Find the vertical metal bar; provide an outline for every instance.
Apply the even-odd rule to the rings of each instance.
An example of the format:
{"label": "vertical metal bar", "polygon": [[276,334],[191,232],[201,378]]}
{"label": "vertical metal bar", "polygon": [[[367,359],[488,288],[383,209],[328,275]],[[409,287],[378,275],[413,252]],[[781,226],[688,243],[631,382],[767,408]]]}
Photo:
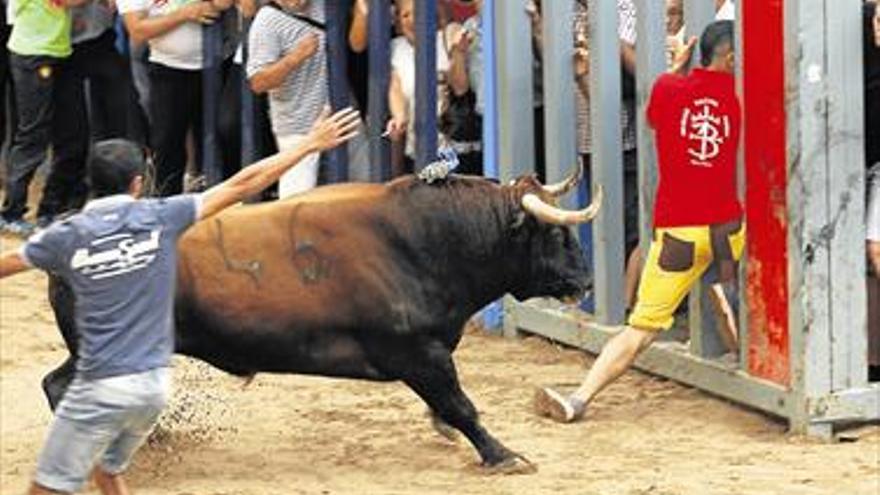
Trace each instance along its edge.
{"label": "vertical metal bar", "polygon": [[[743,101],[744,88],[743,67],[743,56],[744,52],[743,45],[744,34],[743,23],[743,2],[735,2],[737,21],[735,27],[736,90],[739,101]],[[738,304],[737,319],[738,328],[739,366],[744,371],[747,367],[745,357],[749,348],[750,334],[748,312],[748,304]],[[744,133],[741,133],[737,159],[737,176],[739,199],[745,198],[746,193],[746,180],[744,150]],[[745,249],[739,264],[737,296],[738,302],[747,301],[746,288],[746,267],[749,262],[748,250]],[[786,13],[786,25],[790,24]],[[786,34],[786,44],[788,44],[788,34]],[[789,137],[788,142],[793,142]],[[791,73],[787,70],[787,74]]]}
{"label": "vertical metal bar", "polygon": [[[829,220],[827,189],[828,179],[827,82],[825,17],[829,6],[825,0],[785,0],[785,24],[786,72],[789,79],[787,136],[790,153],[787,158],[787,167],[790,172],[787,191],[788,204],[798,206],[788,210],[788,233],[787,237],[789,273],[787,299],[790,323],[791,386],[795,405],[790,427],[797,432],[830,435],[830,426],[811,426],[809,407],[811,399],[827,395],[831,390],[831,315],[829,286],[830,268],[830,253],[821,233]],[[754,324],[750,329],[754,336],[749,351],[758,359],[774,358],[768,347],[764,329]],[[767,301],[750,280],[749,290],[751,311],[767,313],[763,308]],[[767,13],[746,3],[744,7],[744,21],[748,29],[753,18],[759,19]],[[750,370],[766,375],[764,368],[750,359]],[[746,57],[744,74],[748,79],[751,62]],[[754,256],[750,263],[761,265],[765,257]],[[747,51],[747,57],[760,55],[760,49],[756,46],[754,51]],[[750,189],[755,181],[750,167],[748,171]],[[744,41],[747,50],[751,39],[747,31]],[[761,40],[754,42],[766,47]]]}
{"label": "vertical metal bar", "polygon": [[[545,139],[546,175],[548,184],[562,179],[577,166],[577,152],[575,138],[576,125],[573,63],[573,46],[572,23],[574,8],[573,2],[569,1],[542,2],[543,12],[543,81],[545,109],[545,134],[553,139]],[[564,199],[563,205],[570,208],[576,206],[576,196],[570,195]]]}
{"label": "vertical metal bar", "polygon": [[255,162],[257,160],[255,128],[255,99],[246,77],[244,68],[247,67],[247,63],[249,50],[249,32],[252,19],[242,16],[242,56],[241,71],[237,71],[231,77],[237,77],[241,79],[241,147],[241,163],[243,167]]}
{"label": "vertical metal bar", "polygon": [[371,180],[378,182],[389,180],[391,176],[390,146],[388,140],[381,137],[384,131],[388,116],[388,90],[390,74],[390,43],[389,34],[391,29],[390,16],[390,0],[371,0],[368,20],[369,28],[369,44],[368,48],[369,62],[369,79],[367,133],[369,139],[371,168],[370,173]]}
{"label": "vertical metal bar", "polygon": [[499,161],[500,178],[504,182],[523,174],[534,171],[534,138],[532,50],[531,30],[521,2],[505,0],[499,0],[494,3],[496,35],[496,73],[503,76],[497,78]]}
{"label": "vertical metal bar", "polygon": [[590,89],[592,133],[592,176],[594,181],[602,185],[605,191],[605,204],[593,224],[595,289],[596,295],[596,317],[604,324],[621,324],[624,318],[624,239],[622,146],[620,124],[621,101],[620,48],[617,3],[605,0],[589,0],[590,56]]}
{"label": "vertical metal bar", "polygon": [[[416,67],[415,110],[416,159],[415,166],[417,170],[436,160],[437,154],[437,41],[437,2],[429,0],[415,0]],[[414,137],[408,135],[408,140]]]}
{"label": "vertical metal bar", "polygon": [[497,64],[496,49],[495,0],[484,0],[481,13],[481,26],[482,60],[475,62],[483,64],[483,100],[484,104],[483,119],[483,168],[485,176],[499,178],[498,162],[499,157],[498,134],[497,136],[498,124],[497,74],[493,69]]}
{"label": "vertical metal bar", "polygon": [[222,168],[218,154],[219,146],[217,136],[217,109],[221,93],[222,33],[222,27],[223,23],[218,21],[210,25],[206,25],[202,27],[203,42],[202,47],[203,51],[202,92],[203,120],[202,125],[203,132],[202,139],[202,169],[209,187],[222,181]]}
{"label": "vertical metal bar", "polygon": [[641,41],[636,52],[637,119],[638,171],[640,235],[640,244],[642,252],[646,257],[652,234],[652,220],[657,184],[657,158],[653,131],[647,121],[646,111],[655,79],[666,70],[665,45],[665,11],[663,3],[652,0],[640,0],[637,4],[637,39]]}
{"label": "vertical metal bar", "polygon": [[[328,70],[330,106],[335,110],[346,108],[349,104],[349,95],[347,75],[347,42],[346,21],[350,8],[350,0],[326,1],[325,8],[325,19],[327,20],[326,43]],[[348,180],[349,173],[348,166],[348,147],[344,145],[331,150],[327,154],[329,168],[327,178],[330,183],[344,182]]]}
{"label": "vertical metal bar", "polygon": [[[689,301],[689,324],[691,352],[702,357],[714,357],[723,354],[726,349],[718,333],[718,323],[712,310],[712,303],[710,299],[710,286],[714,282],[712,274],[708,271],[694,287],[690,294]],[[699,37],[706,26],[714,20],[715,14],[714,2],[703,0],[685,0],[685,35],[687,40],[692,36]],[[701,56],[698,45],[695,51],[693,63],[699,65]]]}
{"label": "vertical metal bar", "polygon": [[834,7],[827,10],[825,18],[828,90],[828,152],[829,224],[832,228],[829,241],[830,260],[832,391],[867,385],[867,325],[866,272],[864,248],[864,208],[865,186],[863,68],[861,53],[863,35],[857,27],[862,26],[861,2],[857,0],[835,1]]}

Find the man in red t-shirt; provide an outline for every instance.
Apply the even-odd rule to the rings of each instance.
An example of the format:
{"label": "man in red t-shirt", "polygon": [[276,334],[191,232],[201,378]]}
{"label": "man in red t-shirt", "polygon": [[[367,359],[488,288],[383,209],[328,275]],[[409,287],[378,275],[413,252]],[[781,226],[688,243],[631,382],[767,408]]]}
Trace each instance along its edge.
{"label": "man in red t-shirt", "polygon": [[535,402],[537,412],[561,422],[571,422],[582,417],[587,406],[598,393],[628,369],[637,356],[655,340],[660,331],[671,328],[675,310],[712,262],[718,263],[722,282],[735,276],[735,264],[742,252],[744,241],[741,206],[737,195],[736,162],[741,116],[741,109],[735,93],[734,66],[734,27],[732,21],[717,21],[707,27],[700,40],[703,65],[685,76],[679,74],[686,66],[696,40],[692,39],[677,60],[671,73],[660,76],[654,85],[647,111],[649,124],[654,128],[659,166],[659,180],[654,215],[654,235],[642,274],[636,305],[628,320],[628,325],[605,346],[580,387],[568,398],[549,388],[538,389]]}

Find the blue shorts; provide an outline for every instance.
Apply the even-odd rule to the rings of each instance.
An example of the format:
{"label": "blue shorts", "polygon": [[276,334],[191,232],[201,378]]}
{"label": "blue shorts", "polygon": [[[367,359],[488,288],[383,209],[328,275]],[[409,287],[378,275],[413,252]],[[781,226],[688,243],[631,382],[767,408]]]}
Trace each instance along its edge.
{"label": "blue shorts", "polygon": [[53,423],[38,461],[35,481],[38,485],[52,490],[71,493],[79,491],[97,464],[107,474],[120,474],[126,469],[135,451],[143,444],[166,404],[170,391],[170,372],[168,368],[160,368],[140,373],[92,380],[76,377],[70,385],[56,411]]}

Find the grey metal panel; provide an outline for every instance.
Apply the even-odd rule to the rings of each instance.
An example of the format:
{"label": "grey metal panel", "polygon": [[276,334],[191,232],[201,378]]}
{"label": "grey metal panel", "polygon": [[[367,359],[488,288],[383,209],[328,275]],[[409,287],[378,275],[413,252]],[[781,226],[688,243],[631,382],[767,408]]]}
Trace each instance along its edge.
{"label": "grey metal panel", "polygon": [[786,74],[790,89],[787,108],[788,142],[788,205],[799,205],[788,210],[789,302],[789,328],[792,372],[791,382],[796,404],[791,422],[793,430],[806,433],[811,429],[808,407],[808,399],[829,395],[831,391],[831,334],[829,279],[831,275],[828,243],[824,240],[823,231],[829,220],[827,188],[827,75],[824,21],[827,0],[785,0],[785,32]]}
{"label": "grey metal panel", "polygon": [[[746,288],[746,267],[748,263],[748,253],[746,248],[739,263],[738,280],[738,299],[741,303],[738,308],[737,320],[738,331],[739,356],[746,356],[749,348],[749,324]],[[735,22],[735,44],[736,62],[735,73],[737,94],[741,104],[743,100],[743,27],[742,22]],[[744,133],[740,132],[737,162],[737,173],[738,189],[740,200],[744,202],[746,186],[746,180],[744,154]],[[737,21],[743,18],[743,2],[735,2],[736,16]],[[741,359],[741,366],[745,369],[745,359]]]}
{"label": "grey metal panel", "polygon": [[875,383],[858,388],[852,388],[825,396],[809,400],[808,405],[809,414],[813,423],[855,421],[875,421],[880,419],[880,384]]}
{"label": "grey metal panel", "polygon": [[637,58],[636,71],[636,83],[638,167],[640,238],[642,251],[646,254],[651,239],[653,211],[657,184],[657,161],[653,130],[649,126],[646,117],[646,111],[654,81],[661,74],[666,71],[665,42],[665,8],[663,3],[655,0],[638,0],[637,5],[637,39],[641,40],[636,51]]}
{"label": "grey metal panel", "polygon": [[[686,40],[692,36],[699,37],[706,26],[710,23],[714,21],[716,12],[714,0],[684,0],[685,38]],[[694,52],[693,63],[695,67],[699,65],[701,55],[698,44]]]}
{"label": "grey metal panel", "polygon": [[832,369],[832,391],[864,386],[867,382],[867,320],[864,208],[865,187],[863,74],[861,53],[862,45],[861,0],[836,0],[825,16],[828,89],[828,151],[829,225],[830,268]]}
{"label": "grey metal panel", "polygon": [[590,56],[590,87],[592,134],[592,179],[604,188],[605,198],[603,207],[593,223],[594,261],[594,288],[596,295],[596,313],[600,321],[611,324],[622,323],[624,318],[624,238],[622,148],[621,135],[619,122],[621,109],[620,68],[620,43],[617,30],[618,22],[617,3],[605,0],[589,0]]}
{"label": "grey metal panel", "polygon": [[532,50],[531,32],[528,18],[524,11],[524,2],[504,0],[495,2],[495,8],[497,80],[499,159],[499,177],[504,183],[521,174],[531,173],[534,169],[534,136]]}
{"label": "grey metal panel", "polygon": [[[788,391],[776,384],[753,378],[742,372],[736,366],[692,356],[684,345],[673,342],[661,342],[653,345],[644,352],[634,364],[637,368],[675,380],[781,417],[789,417],[793,407]],[[516,320],[518,328],[523,332],[535,333],[565,344],[598,354],[609,339],[619,331],[619,327],[610,327],[585,318],[582,313],[562,311],[535,307],[531,304],[512,304],[508,310]]]}
{"label": "grey metal panel", "polygon": [[415,0],[416,68],[415,109],[416,160],[415,166],[417,170],[437,159],[437,76],[436,63],[437,49],[444,49],[437,46],[436,40],[437,24],[437,2],[432,0]]}
{"label": "grey metal panel", "polygon": [[388,180],[391,175],[390,146],[388,140],[381,137],[384,132],[388,116],[388,90],[390,74],[390,0],[372,0],[368,18],[369,40],[368,48],[369,60],[369,75],[367,133],[369,141],[370,162],[371,166],[370,175],[372,181],[377,182]]}
{"label": "grey metal panel", "polygon": [[[543,13],[543,73],[545,133],[546,181],[551,183],[562,179],[577,166],[577,153],[575,136],[576,128],[573,61],[573,34],[572,29],[573,1],[551,1],[542,3]],[[570,208],[576,207],[576,194],[569,194],[563,200],[563,205]]]}

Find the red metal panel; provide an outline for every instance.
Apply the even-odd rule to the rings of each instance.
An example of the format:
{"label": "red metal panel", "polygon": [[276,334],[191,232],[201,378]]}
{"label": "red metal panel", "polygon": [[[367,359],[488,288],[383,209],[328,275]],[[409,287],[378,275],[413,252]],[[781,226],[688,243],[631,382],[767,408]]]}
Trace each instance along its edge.
{"label": "red metal panel", "polygon": [[783,0],[745,0],[742,5],[744,138],[746,175],[746,214],[748,229],[748,258],[746,295],[749,309],[749,341],[747,363],[750,374],[785,385],[789,383],[790,369],[787,266],[786,138]]}

